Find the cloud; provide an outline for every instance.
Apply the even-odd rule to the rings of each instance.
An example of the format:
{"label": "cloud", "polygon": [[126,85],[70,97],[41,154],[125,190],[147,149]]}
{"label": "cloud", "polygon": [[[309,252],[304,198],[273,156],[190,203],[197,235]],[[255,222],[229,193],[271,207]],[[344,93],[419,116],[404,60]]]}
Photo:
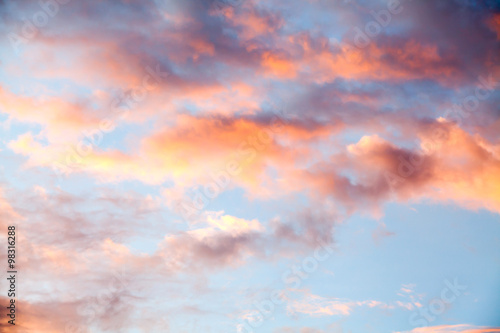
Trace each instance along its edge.
{"label": "cloud", "polygon": [[[497,212],[499,196],[497,176],[500,170],[500,161],[498,151],[498,145],[485,139],[478,135],[471,135],[452,123],[439,121],[434,123],[424,124],[419,131],[421,148],[412,150],[397,146],[375,135],[362,137],[357,143],[348,146],[345,153],[334,159],[331,163],[323,162],[302,173],[299,177],[307,180],[308,188],[317,189],[319,194],[339,200],[348,211],[364,206],[376,211],[383,202],[393,200],[405,201],[430,199],[440,202],[453,202],[469,209],[486,209]],[[341,173],[347,168],[351,170],[349,177]]]}
{"label": "cloud", "polygon": [[465,324],[459,325],[446,325],[429,327],[417,328],[408,332],[415,333],[479,333],[496,332],[500,332],[500,328],[474,326]]}
{"label": "cloud", "polygon": [[[300,153],[280,144],[282,138],[295,142],[302,140],[308,140],[327,135],[331,126],[311,123],[289,122],[278,116],[254,119],[243,117],[237,118],[222,116],[195,117],[184,115],[178,117],[174,127],[165,127],[141,139],[137,148],[131,153],[113,150],[90,152],[82,155],[76,150],[62,150],[52,146],[45,146],[35,140],[32,134],[25,134],[9,143],[10,148],[16,152],[30,157],[27,165],[53,167],[56,161],[65,173],[79,172],[83,171],[98,176],[104,181],[118,181],[126,179],[137,179],[150,184],[160,184],[170,179],[181,185],[191,186],[197,183],[211,182],[222,173],[241,185],[256,188],[268,165],[290,164]],[[82,143],[87,147],[90,138]]]}
{"label": "cloud", "polygon": [[0,105],[4,113],[7,113],[11,118],[21,122],[25,122],[37,124],[45,127],[46,131],[44,136],[52,143],[57,143],[72,138],[86,130],[97,128],[101,120],[99,116],[91,112],[88,104],[84,102],[68,102],[63,99],[52,97],[47,97],[43,99],[15,94],[0,86]]}
{"label": "cloud", "polygon": [[287,297],[287,311],[289,315],[293,315],[302,314],[313,317],[336,316],[344,317],[349,316],[354,312],[356,308],[363,307],[367,307],[373,309],[381,309],[385,310],[389,309],[402,308],[409,310],[414,309],[414,304],[397,301],[389,303],[373,300],[366,300],[360,301],[331,297],[325,297],[313,294],[306,290],[293,290]]}

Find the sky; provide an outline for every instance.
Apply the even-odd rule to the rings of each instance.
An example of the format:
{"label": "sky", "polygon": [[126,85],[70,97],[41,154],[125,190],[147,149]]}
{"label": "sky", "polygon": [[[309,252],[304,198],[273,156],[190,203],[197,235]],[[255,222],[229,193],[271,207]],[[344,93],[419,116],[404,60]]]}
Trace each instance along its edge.
{"label": "sky", "polygon": [[[16,229],[16,325],[2,312],[0,332],[73,333],[123,332],[222,333],[500,333],[500,2],[493,0],[154,0],[88,1],[66,0],[17,1],[0,0],[0,216],[2,266],[7,267],[7,232],[10,225]],[[4,309],[10,301],[7,269],[1,271],[0,303]]]}

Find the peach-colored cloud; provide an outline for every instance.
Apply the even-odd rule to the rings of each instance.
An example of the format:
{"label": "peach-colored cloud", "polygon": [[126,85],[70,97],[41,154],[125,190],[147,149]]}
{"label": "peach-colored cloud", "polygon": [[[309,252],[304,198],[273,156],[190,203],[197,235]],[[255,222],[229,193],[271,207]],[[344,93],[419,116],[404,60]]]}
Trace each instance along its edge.
{"label": "peach-colored cloud", "polygon": [[[496,328],[490,327],[481,327],[463,324],[458,325],[446,325],[427,327],[418,328],[406,333],[481,333],[496,332],[500,332],[500,327]],[[397,332],[400,333],[402,332]]]}
{"label": "peach-colored cloud", "polygon": [[292,61],[282,54],[277,53],[265,52],[262,56],[262,65],[264,68],[266,75],[275,76],[280,78],[284,78],[288,79],[293,78],[297,75],[297,65]]}
{"label": "peach-colored cloud", "polygon": [[[469,209],[487,209],[499,213],[500,201],[500,162],[499,147],[497,143],[490,142],[479,135],[470,135],[455,124],[441,121],[431,124],[423,125],[419,131],[421,148],[411,150],[399,147],[375,135],[362,137],[357,143],[348,146],[345,153],[336,155],[330,162],[322,162],[306,171],[293,171],[288,177],[293,180],[289,183],[290,188],[303,188],[312,190],[312,195],[330,196],[342,203],[347,212],[364,207],[378,213],[382,203],[394,199],[404,201],[415,199],[419,200],[428,198],[441,202],[453,202]],[[350,177],[342,175],[349,169]]]}
{"label": "peach-colored cloud", "polygon": [[412,309],[413,307],[411,303],[395,302],[395,305],[373,300],[355,301],[347,299],[333,298],[324,297],[313,294],[306,290],[298,290],[298,294],[302,294],[302,297],[296,299],[292,297],[288,300],[287,309],[287,313],[302,313],[312,317],[335,316],[350,316],[354,310],[359,307],[364,307],[386,309],[394,309],[395,306]]}
{"label": "peach-colored cloud", "polygon": [[[17,299],[18,307],[16,317],[16,326],[9,325],[4,319],[0,324],[0,332],[29,332],[52,333],[64,333],[71,330],[71,323],[75,323],[78,316],[75,304],[64,304],[52,302],[42,303],[34,303],[21,299]],[[0,298],[3,304],[7,304],[11,300],[3,296]],[[49,320],[51,311],[57,311],[59,315]]]}
{"label": "peach-colored cloud", "polygon": [[105,35],[91,36],[81,33],[69,37],[64,35],[52,36],[41,36],[28,46],[35,52],[23,55],[24,68],[9,66],[8,70],[14,74],[46,79],[63,79],[70,80],[79,85],[88,85],[96,87],[107,87],[140,86],[146,73],[146,65],[151,66],[143,54],[130,54],[122,43],[128,36],[112,37]]}
{"label": "peach-colored cloud", "polygon": [[397,81],[427,78],[443,82],[448,82],[459,75],[459,71],[454,65],[453,59],[440,55],[437,45],[423,44],[413,40],[401,41],[397,43],[384,45],[372,42],[366,48],[359,48],[352,45],[348,42],[333,46],[324,38],[314,39],[305,33],[289,37],[291,45],[299,46],[303,53],[295,58],[295,66],[301,71],[308,74],[311,81],[319,83],[329,82],[339,77],[348,79],[365,80]]}
{"label": "peach-colored cloud", "polygon": [[83,130],[97,128],[100,122],[100,118],[96,114],[92,114],[88,105],[82,103],[68,102],[60,98],[51,97],[43,98],[37,98],[19,95],[15,94],[8,90],[0,86],[0,105],[3,111],[7,113],[12,118],[20,122],[24,122],[35,123],[41,125],[45,128],[45,137],[52,142],[60,142],[69,138],[74,138],[80,136]]}
{"label": "peach-colored cloud", "polygon": [[[293,121],[288,122],[276,116],[267,123],[245,118],[178,116],[176,125],[172,128],[168,127],[142,139],[136,152],[128,153],[117,151],[97,151],[86,156],[80,156],[71,159],[75,163],[66,168],[68,172],[83,171],[93,173],[108,180],[137,179],[149,183],[159,183],[174,178],[177,184],[191,185],[196,182],[212,179],[211,173],[216,175],[220,172],[229,172],[237,183],[245,184],[252,187],[260,183],[260,178],[268,165],[292,163],[299,150],[292,151],[280,144],[281,138],[297,142],[323,136],[330,133],[326,126],[310,124],[303,124]],[[65,164],[69,154],[56,150],[51,146],[44,146],[35,140],[31,134],[25,134],[8,144],[16,152],[30,157],[29,165],[38,165],[52,167],[54,162]]]}
{"label": "peach-colored cloud", "polygon": [[283,25],[283,19],[278,14],[257,8],[257,7],[253,1],[249,1],[237,7],[226,6],[221,12],[227,21],[238,30],[239,34],[238,35],[240,39],[244,41],[268,35],[275,35],[277,30]]}
{"label": "peach-colored cloud", "polygon": [[287,306],[287,311],[292,313],[297,312],[317,317],[324,316],[328,316],[341,315],[345,316],[350,314],[355,304],[354,302],[331,299],[324,298],[316,295],[308,295],[306,298],[299,301],[294,301]]}
{"label": "peach-colored cloud", "polygon": [[0,188],[0,220],[2,227],[8,225],[9,222],[12,222],[12,220],[17,219],[21,217],[13,208],[7,200],[5,199],[4,192],[3,188]]}
{"label": "peach-colored cloud", "polygon": [[207,221],[209,224],[223,231],[228,232],[234,234],[240,234],[252,231],[260,232],[264,230],[263,226],[255,219],[251,220],[247,220],[229,215],[222,215],[223,211],[212,216],[208,215]]}

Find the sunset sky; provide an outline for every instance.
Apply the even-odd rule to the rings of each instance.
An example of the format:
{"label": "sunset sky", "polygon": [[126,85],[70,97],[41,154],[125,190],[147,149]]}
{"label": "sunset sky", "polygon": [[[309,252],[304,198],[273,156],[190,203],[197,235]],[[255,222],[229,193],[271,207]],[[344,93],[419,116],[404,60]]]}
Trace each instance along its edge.
{"label": "sunset sky", "polygon": [[[18,287],[16,326],[8,324],[5,310],[1,312],[0,332],[71,333],[125,332],[220,333],[500,333],[500,1],[493,0],[129,0],[114,1],[44,0],[38,1],[0,0],[0,181],[1,267],[7,267],[7,226],[16,226]],[[0,307],[8,306],[6,268],[1,270]]]}

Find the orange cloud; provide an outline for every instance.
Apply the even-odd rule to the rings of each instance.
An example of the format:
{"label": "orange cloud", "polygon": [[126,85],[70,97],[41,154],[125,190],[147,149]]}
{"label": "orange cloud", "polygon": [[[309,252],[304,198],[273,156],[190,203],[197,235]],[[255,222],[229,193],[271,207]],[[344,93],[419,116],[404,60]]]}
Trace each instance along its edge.
{"label": "orange cloud", "polygon": [[[331,161],[318,164],[308,170],[295,170],[288,176],[290,189],[310,189],[313,195],[329,196],[340,202],[346,210],[351,212],[357,209],[367,209],[379,213],[383,202],[396,199],[401,201],[430,198],[440,202],[453,202],[469,209],[486,209],[500,213],[500,146],[485,139],[478,135],[471,135],[452,123],[439,121],[432,124],[423,125],[419,132],[422,148],[414,151],[398,147],[375,135],[362,137],[357,143],[348,146],[345,153],[332,157]],[[349,178],[343,174],[349,170]]]}
{"label": "orange cloud", "polygon": [[277,31],[283,24],[283,19],[275,13],[269,12],[261,9],[257,9],[253,3],[249,1],[236,8],[228,6],[221,11],[221,12],[229,23],[239,31],[238,35],[241,40],[245,41],[268,35],[271,36],[275,35]]}
{"label": "orange cloud", "polygon": [[265,70],[265,74],[271,76],[275,76],[280,78],[284,78],[288,79],[293,78],[297,75],[297,68],[296,64],[281,54],[269,52],[265,52],[262,56],[262,64]]}
{"label": "orange cloud", "polygon": [[437,45],[424,45],[413,40],[385,45],[372,42],[365,48],[358,48],[346,43],[342,43],[336,46],[330,45],[327,39],[312,39],[309,35],[300,34],[291,37],[290,41],[292,45],[300,46],[303,52],[294,62],[299,71],[307,73],[313,82],[322,83],[332,81],[338,77],[361,80],[376,80],[393,81],[419,79],[425,78],[432,79],[445,83],[459,75],[459,71],[455,67],[452,59],[442,57],[438,51]]}
{"label": "orange cloud", "polygon": [[[268,121],[259,121],[248,118],[212,117],[196,117],[186,116],[178,116],[176,126],[162,129],[142,139],[136,151],[129,153],[118,151],[97,151],[84,156],[73,157],[74,151],[69,155],[51,146],[43,146],[35,140],[31,134],[26,134],[11,142],[8,146],[16,152],[30,157],[29,166],[38,165],[52,167],[54,162],[65,165],[64,171],[69,173],[84,171],[96,175],[106,181],[114,181],[124,179],[137,179],[150,184],[158,184],[168,180],[175,180],[176,184],[183,186],[190,186],[196,184],[204,184],[220,172],[229,172],[235,183],[256,189],[263,179],[266,168],[271,165],[287,167],[293,165],[293,161],[308,150],[293,149],[281,144],[281,140],[299,145],[301,141],[306,141],[330,134],[329,126],[310,124],[304,124],[294,121],[287,122],[275,116]],[[72,157],[68,166],[65,161],[68,156]]]}
{"label": "orange cloud", "polygon": [[497,35],[497,40],[500,40],[500,14],[494,14],[488,22],[488,25],[492,31],[493,30]]}
{"label": "orange cloud", "polygon": [[45,129],[45,135],[50,142],[55,142],[66,141],[70,138],[76,138],[86,129],[92,129],[99,126],[100,120],[98,116],[91,113],[87,105],[80,103],[68,102],[60,98],[48,97],[43,99],[17,95],[0,86],[0,106],[4,112],[13,118],[21,122],[27,122],[41,124]]}
{"label": "orange cloud", "polygon": [[[500,332],[500,327],[498,328],[479,327],[465,324],[459,325],[444,325],[438,326],[417,328],[407,333],[487,333],[491,332],[491,333],[495,332],[496,333]],[[404,333],[402,332],[396,332],[399,333]]]}
{"label": "orange cloud", "polygon": [[223,231],[238,235],[244,233],[253,231],[260,232],[264,230],[263,226],[255,219],[251,220],[247,220],[229,215],[222,215],[222,212],[216,214],[212,216],[208,214],[207,221],[210,225]]}

